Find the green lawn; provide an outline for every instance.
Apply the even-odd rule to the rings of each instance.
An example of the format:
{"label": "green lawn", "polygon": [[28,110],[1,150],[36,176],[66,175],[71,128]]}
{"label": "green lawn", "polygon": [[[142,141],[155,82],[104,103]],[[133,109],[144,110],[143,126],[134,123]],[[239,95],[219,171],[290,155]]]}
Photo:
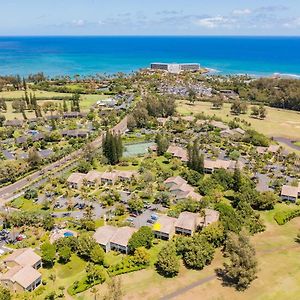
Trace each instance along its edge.
{"label": "green lawn", "polygon": [[15,208],[21,209],[27,211],[33,211],[40,210],[42,206],[33,202],[34,201],[30,199],[26,199],[22,196],[18,198],[17,198],[11,202],[11,206]]}
{"label": "green lawn", "polygon": [[[212,300],[220,299],[249,300],[256,299],[265,300],[298,299],[300,292],[300,269],[299,265],[300,257],[300,245],[295,242],[295,238],[300,228],[300,218],[297,218],[282,226],[277,225],[273,218],[274,214],[279,210],[286,208],[286,204],[278,204],[273,211],[265,212],[260,213],[265,221],[267,227],[266,231],[251,237],[252,242],[256,248],[258,261],[258,279],[253,282],[249,289],[244,292],[237,292],[232,288],[222,286],[222,282],[215,278],[203,284],[184,292],[174,299],[205,299]],[[215,269],[222,266],[223,260],[221,252],[218,250],[211,265],[206,267],[202,271],[189,270],[182,266],[178,277],[171,279],[164,278],[157,274],[153,267],[140,271],[127,274],[121,275],[124,296],[123,300],[154,299],[159,299],[171,293],[187,286],[202,279],[206,279],[215,274]],[[152,267],[156,256],[163,244],[162,242],[150,249],[151,257],[153,258]],[[94,299],[91,293],[88,291],[76,297],[77,300],[90,300]],[[107,293],[106,283],[97,287],[100,299]]]}
{"label": "green lawn", "polygon": [[295,145],[299,147],[300,147],[300,141],[296,142],[294,142],[294,146]]}
{"label": "green lawn", "polygon": [[[107,99],[110,96],[102,95],[89,94],[85,95],[81,95],[81,103],[80,103],[82,111],[89,111],[90,107],[94,104],[99,100]],[[62,93],[43,91],[35,91],[36,97],[45,97],[45,100],[38,100],[38,104],[43,105],[44,102],[50,101],[58,103],[63,102],[60,100],[51,100],[51,97],[65,97],[70,96],[73,94],[66,93]],[[5,115],[6,119],[12,119],[16,118],[19,119],[23,119],[22,114],[13,112],[12,106],[12,101],[7,101],[7,112],[3,114]],[[0,97],[13,99],[23,97],[25,92],[21,91],[13,91],[11,92],[0,92]],[[29,119],[35,117],[33,110],[32,112],[26,111],[26,115]]]}
{"label": "green lawn", "polygon": [[[265,120],[254,119],[250,117],[250,106],[247,115],[240,115],[239,118],[251,123],[252,127],[258,131],[262,132],[268,136],[279,137],[284,137],[294,139],[300,139],[300,112],[278,109],[274,108],[266,107],[267,111],[267,116]],[[212,104],[209,102],[196,102],[195,105],[190,105],[187,101],[181,100],[177,102],[178,109],[177,107],[178,112],[184,115],[196,114],[202,112],[210,116],[215,115],[227,121],[231,120],[235,117],[230,114],[230,103],[225,103],[223,108],[219,110],[212,109]]]}
{"label": "green lawn", "polygon": [[[64,286],[66,290],[74,281],[79,280],[86,274],[85,271],[86,262],[77,256],[73,255],[70,262],[66,264],[62,264],[56,263],[52,269],[41,269],[43,280],[46,280],[47,284],[45,285],[46,289],[44,293],[36,299],[44,299],[45,295],[54,290],[58,293],[60,286]],[[54,282],[49,279],[50,274],[55,274],[56,278]],[[71,299],[73,298],[68,298]]]}

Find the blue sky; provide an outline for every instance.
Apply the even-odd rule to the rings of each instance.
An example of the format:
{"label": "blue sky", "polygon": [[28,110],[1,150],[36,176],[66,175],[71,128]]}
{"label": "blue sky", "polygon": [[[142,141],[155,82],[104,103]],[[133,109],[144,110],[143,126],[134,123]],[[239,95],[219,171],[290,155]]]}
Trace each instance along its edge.
{"label": "blue sky", "polygon": [[0,24],[0,35],[300,35],[300,0],[150,0],[30,0],[0,0],[1,13]]}

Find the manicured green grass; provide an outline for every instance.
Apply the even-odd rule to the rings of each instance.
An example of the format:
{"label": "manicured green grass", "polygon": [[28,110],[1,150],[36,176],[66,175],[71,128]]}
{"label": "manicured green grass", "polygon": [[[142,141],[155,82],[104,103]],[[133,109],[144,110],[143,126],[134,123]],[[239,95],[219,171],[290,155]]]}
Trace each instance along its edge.
{"label": "manicured green grass", "polygon": [[121,262],[123,258],[125,255],[119,253],[114,251],[111,251],[105,254],[105,263],[109,265],[110,266],[115,265]]}
{"label": "manicured green grass", "polygon": [[[268,136],[279,137],[284,137],[294,139],[300,139],[300,113],[295,111],[285,110],[267,107],[267,116],[265,120],[254,119],[249,116],[251,111],[249,105],[248,113],[245,115],[241,115],[237,117],[251,123],[252,127],[258,131],[262,132]],[[231,115],[230,110],[230,103],[225,103],[223,108],[219,110],[212,109],[212,104],[209,102],[196,102],[195,105],[190,105],[187,101],[181,100],[176,102],[178,106],[177,111],[182,114],[187,115],[200,113],[202,112],[210,116],[215,115],[222,118],[226,121],[232,120],[235,116]]]}
{"label": "manicured green grass", "polygon": [[[82,111],[89,111],[90,107],[98,101],[109,98],[109,96],[103,95],[88,94],[86,95],[81,95],[81,100],[80,105]],[[48,100],[38,100],[39,105],[43,106],[43,103],[51,101],[57,103],[62,103],[62,100],[51,100],[51,97],[65,97],[70,96],[73,94],[66,93],[62,93],[42,91],[34,91],[37,98],[44,97]],[[12,101],[7,101],[7,112],[3,114],[5,115],[6,119],[12,119],[16,118],[19,119],[23,119],[22,113],[17,113],[13,112],[12,106]],[[12,99],[17,98],[24,96],[24,91],[13,91],[11,92],[0,92],[0,97]],[[35,117],[35,113],[33,112],[26,111],[26,115],[29,119]]]}
{"label": "manicured green grass", "polygon": [[[29,89],[28,93],[33,93],[39,98],[44,97],[47,99],[53,97],[61,97],[71,95],[67,93],[63,93],[44,91],[38,91],[40,90],[34,91],[30,91]],[[3,92],[0,92],[0,98],[8,98],[12,99],[17,98],[22,98],[20,97],[24,96],[24,91],[7,91]]]}
{"label": "manicured green grass", "polygon": [[[73,255],[70,261],[66,264],[62,264],[56,263],[52,269],[44,269],[40,270],[43,280],[46,280],[45,290],[42,295],[39,296],[35,299],[42,299],[53,290],[59,293],[59,287],[64,285],[65,289],[65,294],[67,288],[75,281],[81,278],[86,275],[85,270],[86,262],[77,256]],[[49,279],[50,274],[55,274],[56,278],[54,282]]]}
{"label": "manicured green grass", "polygon": [[21,196],[22,197],[17,198],[11,202],[12,207],[20,209],[27,211],[35,211],[41,209],[41,205],[34,203],[33,200],[29,199],[25,199],[25,198]]}
{"label": "manicured green grass", "polygon": [[296,142],[294,142],[294,146],[295,145],[299,147],[300,147],[300,141]]}

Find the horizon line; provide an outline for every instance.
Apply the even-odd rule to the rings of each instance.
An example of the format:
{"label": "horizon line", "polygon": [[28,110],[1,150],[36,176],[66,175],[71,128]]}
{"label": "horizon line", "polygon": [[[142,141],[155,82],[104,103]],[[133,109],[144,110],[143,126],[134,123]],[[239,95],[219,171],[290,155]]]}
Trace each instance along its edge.
{"label": "horizon line", "polygon": [[160,37],[164,38],[169,37],[182,37],[186,38],[193,37],[202,37],[223,38],[233,38],[237,37],[244,38],[242,37],[249,38],[253,37],[258,38],[300,38],[300,35],[242,35],[244,34],[238,35],[240,34],[232,35],[132,35],[128,34],[128,35],[105,34],[101,35],[93,34],[80,35],[72,34],[61,35],[57,34],[47,34],[43,35],[37,34],[32,34],[27,35],[0,35],[0,38],[5,38],[16,37],[20,38],[25,37],[75,37],[127,37],[154,37],[158,38]]}

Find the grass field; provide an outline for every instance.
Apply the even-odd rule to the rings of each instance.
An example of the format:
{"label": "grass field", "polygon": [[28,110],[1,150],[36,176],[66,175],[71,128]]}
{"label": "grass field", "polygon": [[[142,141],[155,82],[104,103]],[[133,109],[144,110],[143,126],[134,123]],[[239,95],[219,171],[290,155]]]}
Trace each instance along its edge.
{"label": "grass field", "polygon": [[[251,238],[256,249],[259,265],[258,277],[252,284],[249,289],[244,292],[237,292],[232,288],[222,286],[222,282],[215,277],[211,278],[215,273],[216,268],[222,267],[223,259],[220,251],[217,251],[215,258],[210,266],[201,271],[188,270],[182,266],[179,276],[173,279],[166,279],[157,274],[153,268],[123,275],[121,277],[124,296],[124,300],[153,299],[158,299],[196,282],[209,278],[208,282],[204,283],[182,292],[172,299],[178,299],[182,300],[189,299],[224,300],[228,299],[239,300],[250,300],[254,299],[269,300],[280,300],[285,299],[294,300],[299,299],[300,289],[300,245],[295,242],[295,238],[300,228],[300,218],[297,218],[282,226],[277,225],[273,219],[275,212],[283,206],[279,204],[276,209],[270,212],[262,213],[262,216],[266,223],[267,229],[265,232],[258,234]],[[92,300],[94,296],[90,292],[86,292],[74,298],[78,300]],[[98,286],[100,300],[106,292],[106,284]]]}
{"label": "grass field", "polygon": [[[109,98],[109,96],[103,95],[88,94],[86,95],[81,95],[81,101],[80,103],[82,111],[88,111],[92,105],[96,103],[99,100],[101,100]],[[45,97],[45,100],[38,100],[38,103],[42,106],[44,102],[51,101],[58,103],[63,101],[59,100],[51,100],[51,97],[63,97],[70,96],[73,94],[66,93],[62,93],[42,91],[35,91],[35,93],[36,97],[40,98],[41,97]],[[13,103],[9,101],[6,102],[7,106],[7,112],[3,114],[5,115],[6,119],[12,119],[16,118],[19,119],[23,119],[22,114],[20,113],[14,113],[11,104]],[[23,91],[13,91],[11,92],[0,92],[0,98],[9,98],[13,100],[15,98],[19,98],[25,95]],[[34,112],[26,112],[27,117],[30,118],[36,117],[35,116]]]}
{"label": "grass field", "polygon": [[300,141],[296,142],[294,142],[294,146],[295,145],[299,147],[300,147]]}
{"label": "grass field", "polygon": [[[284,137],[292,139],[300,139],[300,112],[279,109],[267,107],[267,116],[265,120],[254,119],[250,117],[250,106],[247,115],[240,115],[239,118],[251,123],[252,127],[268,136],[279,137]],[[178,107],[177,109],[179,113],[186,115],[194,114],[202,112],[208,115],[215,115],[222,118],[226,121],[232,120],[235,116],[230,114],[230,103],[225,103],[223,108],[219,110],[212,109],[212,104],[209,102],[197,102],[193,105],[190,105],[187,101],[181,100],[176,102]]]}

